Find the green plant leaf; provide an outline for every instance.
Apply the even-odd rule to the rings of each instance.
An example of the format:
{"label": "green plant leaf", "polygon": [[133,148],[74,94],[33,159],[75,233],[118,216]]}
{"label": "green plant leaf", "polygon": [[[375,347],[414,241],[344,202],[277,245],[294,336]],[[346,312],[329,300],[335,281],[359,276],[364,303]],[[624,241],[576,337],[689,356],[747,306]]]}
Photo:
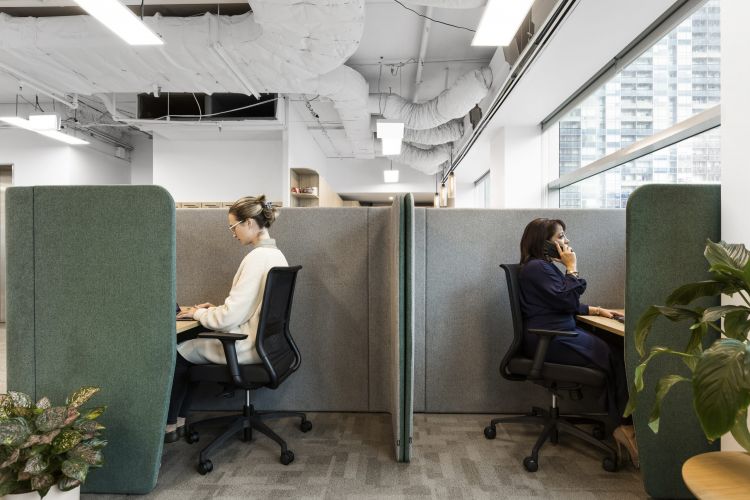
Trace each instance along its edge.
{"label": "green plant leaf", "polygon": [[641,392],[644,387],[643,379],[645,370],[652,359],[661,355],[668,354],[678,356],[684,360],[689,359],[693,360],[698,359],[698,356],[673,350],[665,347],[658,346],[652,348],[649,354],[636,368],[634,374],[634,388],[636,392]]}
{"label": "green plant leaf", "polygon": [[635,331],[635,343],[636,349],[640,356],[643,356],[645,352],[645,343],[652,328],[654,322],[659,316],[663,316],[673,322],[690,319],[697,323],[703,315],[704,308],[697,308],[693,309],[682,307],[650,306],[639,319]]}
{"label": "green plant leaf", "polygon": [[42,498],[47,494],[49,490],[55,483],[55,479],[53,475],[48,473],[44,473],[35,476],[31,478],[31,488],[39,493]]}
{"label": "green plant leaf", "polygon": [[715,243],[708,239],[706,248],[704,254],[710,265],[721,264],[738,269],[743,269],[750,261],[750,251],[747,250],[744,244],[729,244],[722,240],[717,243]]}
{"label": "green plant leaf", "polygon": [[81,485],[81,481],[68,477],[64,477],[59,480],[58,484],[58,488],[62,491],[69,491]]}
{"label": "green plant leaf", "polygon": [[97,431],[103,429],[103,427],[95,421],[91,420],[80,420],[74,424],[74,428],[80,431],[85,434],[95,433]]}
{"label": "green plant leaf", "polygon": [[101,451],[85,444],[82,443],[68,453],[68,457],[72,459],[77,459],[86,463],[87,465],[97,467],[103,465],[103,455]]}
{"label": "green plant leaf", "polygon": [[750,452],[750,432],[748,431],[747,420],[747,408],[743,408],[738,414],[734,425],[731,430],[732,435],[735,439],[746,451]]}
{"label": "green plant leaf", "polygon": [[9,391],[8,395],[14,407],[29,408],[33,408],[33,402],[30,396],[24,393],[13,391]]}
{"label": "green plant leaf", "polygon": [[38,401],[37,402],[35,406],[39,409],[47,409],[51,407],[52,406],[50,400],[46,397],[44,397]]}
{"label": "green plant leaf", "polygon": [[67,414],[67,408],[63,406],[47,408],[45,411],[36,418],[35,423],[38,431],[45,433],[63,427]]}
{"label": "green plant leaf", "polygon": [[100,388],[91,386],[82,387],[69,396],[66,400],[66,404],[75,408],[79,407],[89,400],[93,395],[99,392]]}
{"label": "green plant leaf", "polygon": [[87,464],[81,460],[75,459],[66,460],[62,463],[61,468],[62,472],[68,477],[79,481],[82,483],[85,481],[87,474],[89,468]]}
{"label": "green plant leaf", "polygon": [[0,445],[4,445],[14,447],[21,445],[32,432],[28,423],[23,417],[14,417],[0,421]]}
{"label": "green plant leaf", "polygon": [[633,414],[637,407],[637,398],[638,392],[634,384],[629,391],[629,398],[623,416],[627,417]]}
{"label": "green plant leaf", "polygon": [[16,481],[15,476],[11,470],[7,469],[2,469],[0,472],[0,496],[3,496],[19,492],[20,490],[20,484]]}
{"label": "green plant leaf", "polygon": [[721,306],[710,307],[704,310],[701,320],[701,322],[708,323],[715,322],[719,320],[729,313],[744,313],[745,318],[750,312],[750,308],[745,306],[729,305],[723,305]]}
{"label": "green plant leaf", "polygon": [[60,429],[56,429],[46,434],[34,434],[30,435],[28,439],[21,446],[21,448],[26,448],[34,446],[51,444],[55,437],[60,433]]}
{"label": "green plant leaf", "polygon": [[53,453],[60,454],[68,451],[78,445],[83,438],[80,432],[75,430],[65,429],[52,441]]}
{"label": "green plant leaf", "polygon": [[744,309],[729,313],[724,316],[724,326],[723,331],[727,337],[742,341],[747,338],[750,333],[750,320],[747,309]]}
{"label": "green plant leaf", "polygon": [[663,399],[674,385],[680,382],[685,382],[690,380],[679,375],[668,375],[661,378],[658,382],[656,388],[656,398],[649,417],[649,426],[654,433],[658,433],[660,420],[660,412]]}
{"label": "green plant leaf", "polygon": [[22,470],[32,476],[37,475],[43,472],[48,468],[49,464],[45,456],[41,455],[32,455],[26,462]]}
{"label": "green plant leaf", "polygon": [[108,441],[103,439],[97,438],[93,438],[82,442],[82,443],[95,449],[101,449],[105,447],[108,443]]}
{"label": "green plant leaf", "polygon": [[746,377],[750,370],[750,356],[746,356],[748,345],[734,339],[719,339],[708,349],[704,351],[696,367],[693,377],[694,406],[705,435],[710,440],[716,439],[728,432],[734,426],[738,412],[750,405],[750,393],[746,388]]}
{"label": "green plant leaf", "polygon": [[698,298],[711,297],[721,294],[731,295],[738,291],[737,287],[731,282],[727,280],[707,280],[680,286],[671,293],[666,300],[666,305],[670,306],[679,305],[687,305]]}
{"label": "green plant leaf", "polygon": [[4,459],[2,463],[0,463],[0,469],[3,469],[12,465],[16,463],[20,456],[20,449],[15,448],[6,455],[8,456],[4,456]]}
{"label": "green plant leaf", "polygon": [[97,418],[102,415],[105,411],[106,410],[106,406],[102,406],[93,409],[87,412],[84,416],[85,419],[89,420],[93,420]]}

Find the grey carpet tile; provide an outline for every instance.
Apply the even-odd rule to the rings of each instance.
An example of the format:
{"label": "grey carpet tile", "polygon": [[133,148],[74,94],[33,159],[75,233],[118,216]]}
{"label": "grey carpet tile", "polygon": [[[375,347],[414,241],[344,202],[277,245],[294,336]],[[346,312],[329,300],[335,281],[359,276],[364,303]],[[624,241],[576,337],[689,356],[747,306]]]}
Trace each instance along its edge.
{"label": "grey carpet tile", "polygon": [[[199,448],[207,443],[212,436],[207,433],[201,434],[201,441],[193,445],[182,442],[166,445],[158,485],[152,493],[143,497],[168,500],[253,498],[264,499],[377,499],[436,498],[469,499],[641,499],[646,497],[639,474],[628,465],[616,473],[607,473],[601,469],[601,457],[596,450],[563,435],[558,446],[546,445],[541,451],[539,472],[531,474],[522,469],[521,461],[530,451],[539,429],[515,424],[498,426],[497,438],[491,442],[485,439],[482,432],[491,415],[415,414],[413,459],[410,464],[395,463],[389,415],[354,413],[310,413],[314,429],[305,435],[298,430],[298,420],[288,419],[270,422],[270,426],[284,437],[295,454],[295,461],[288,466],[280,465],[277,445],[257,432],[252,442],[232,441],[213,458],[214,471],[203,477],[195,471]],[[107,495],[83,495],[87,498],[119,499],[127,496]]]}

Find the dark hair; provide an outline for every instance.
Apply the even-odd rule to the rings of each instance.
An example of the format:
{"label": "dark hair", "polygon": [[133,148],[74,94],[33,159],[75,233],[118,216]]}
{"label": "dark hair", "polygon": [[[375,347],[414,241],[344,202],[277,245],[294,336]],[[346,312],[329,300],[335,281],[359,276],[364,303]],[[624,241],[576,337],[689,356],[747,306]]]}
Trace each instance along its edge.
{"label": "dark hair", "polygon": [[271,226],[277,217],[277,209],[273,206],[271,202],[266,201],[265,194],[258,197],[244,197],[234,202],[229,209],[229,213],[233,215],[239,221],[244,221],[250,219],[254,219],[260,228],[267,228]]}
{"label": "dark hair", "polygon": [[555,235],[557,224],[564,230],[566,230],[566,224],[561,220],[557,219],[537,218],[528,223],[524,231],[520,244],[521,264],[525,264],[532,259],[547,259],[544,250],[544,241],[551,239]]}

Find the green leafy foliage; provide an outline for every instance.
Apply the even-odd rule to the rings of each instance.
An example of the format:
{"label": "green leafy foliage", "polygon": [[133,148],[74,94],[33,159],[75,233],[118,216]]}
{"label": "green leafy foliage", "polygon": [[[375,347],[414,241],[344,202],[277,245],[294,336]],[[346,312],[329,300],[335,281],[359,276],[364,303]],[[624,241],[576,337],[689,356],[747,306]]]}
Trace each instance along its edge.
{"label": "green leafy foliage", "polygon": [[9,494],[36,491],[43,497],[55,483],[61,491],[67,491],[83,484],[91,467],[101,467],[104,462],[102,450],[108,442],[100,437],[104,427],[96,421],[105,411],[105,406],[84,410],[80,407],[100,390],[95,387],[84,387],[69,395],[64,406],[55,406],[45,397],[34,403],[31,397],[23,393],[10,391],[6,394],[0,394],[0,496]]}
{"label": "green leafy foliage", "polygon": [[[679,356],[692,373],[691,379],[678,375],[666,375],[656,385],[656,398],[649,417],[649,427],[658,433],[661,406],[670,389],[678,382],[691,381],[694,408],[706,437],[713,441],[729,431],[746,450],[750,451],[750,432],[747,426],[747,411],[750,404],[750,347],[747,342],[750,331],[750,252],[741,244],[714,243],[708,239],[704,253],[712,279],[680,286],[666,298],[666,306],[650,306],[637,322],[635,333],[636,349],[643,360],[635,369],[634,383],[626,412],[626,416],[637,409],[637,396],[644,388],[644,378],[650,363],[657,355]],[[690,321],[685,330],[689,333],[684,352],[654,345],[646,354],[648,338],[660,317],[673,321]],[[715,297],[722,294],[735,295],[744,305],[727,305],[705,308],[688,306],[700,298]],[[724,335],[704,351],[702,341],[710,328]]]}

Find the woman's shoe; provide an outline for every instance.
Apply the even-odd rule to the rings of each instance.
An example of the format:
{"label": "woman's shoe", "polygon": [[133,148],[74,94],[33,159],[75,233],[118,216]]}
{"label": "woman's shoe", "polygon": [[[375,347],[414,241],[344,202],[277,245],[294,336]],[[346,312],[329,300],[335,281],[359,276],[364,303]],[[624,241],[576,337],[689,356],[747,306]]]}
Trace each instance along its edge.
{"label": "woman's shoe", "polygon": [[639,457],[637,445],[634,432],[630,433],[625,430],[623,426],[618,426],[613,433],[613,437],[617,445],[618,451],[618,456],[623,459],[622,448],[623,446],[627,451],[631,462],[636,469],[640,469]]}
{"label": "woman's shoe", "polygon": [[164,443],[172,443],[177,441],[184,437],[185,433],[185,426],[175,427],[168,425],[164,437]]}

